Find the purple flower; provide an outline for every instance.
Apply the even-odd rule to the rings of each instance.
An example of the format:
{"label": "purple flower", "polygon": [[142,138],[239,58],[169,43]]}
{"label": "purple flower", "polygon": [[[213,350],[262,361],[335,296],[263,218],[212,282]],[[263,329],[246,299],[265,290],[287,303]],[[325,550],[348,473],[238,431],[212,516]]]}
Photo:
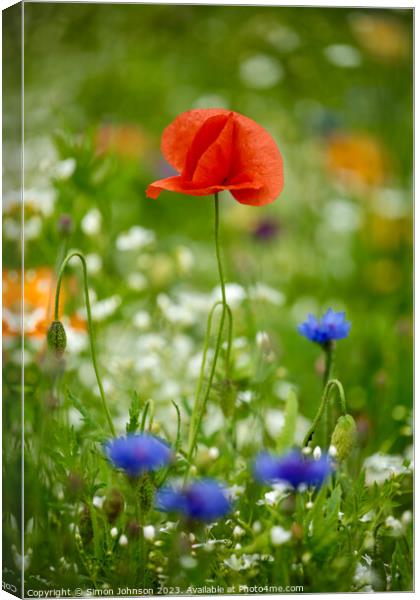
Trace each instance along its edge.
{"label": "purple flower", "polygon": [[328,456],[324,455],[318,460],[303,456],[299,451],[295,450],[283,456],[277,456],[266,453],[262,453],[257,456],[254,465],[254,475],[257,481],[261,483],[268,483],[285,482],[297,489],[301,485],[320,487],[331,472],[332,468],[331,463]]}
{"label": "purple flower", "polygon": [[169,487],[165,487],[158,491],[156,499],[156,505],[158,509],[167,512],[178,512],[191,519],[195,519],[210,522],[229,513],[231,509],[231,505],[228,499],[225,491],[216,481],[209,479],[204,479],[192,483],[186,487],[181,489],[176,489]]}
{"label": "purple flower", "polygon": [[172,457],[172,451],[168,445],[153,435],[145,434],[131,434],[124,437],[117,438],[109,441],[105,444],[105,453],[114,466],[123,470],[130,476],[136,476],[144,472],[158,469],[169,463]]}
{"label": "purple flower", "polygon": [[334,340],[342,339],[347,337],[351,327],[351,323],[345,320],[345,312],[335,312],[330,307],[318,321],[314,315],[309,314],[306,321],[299,325],[298,331],[308,339],[319,344],[324,345]]}
{"label": "purple flower", "polygon": [[269,241],[273,239],[279,234],[280,228],[278,222],[271,218],[264,218],[258,222],[253,230],[253,236],[257,239],[261,241]]}

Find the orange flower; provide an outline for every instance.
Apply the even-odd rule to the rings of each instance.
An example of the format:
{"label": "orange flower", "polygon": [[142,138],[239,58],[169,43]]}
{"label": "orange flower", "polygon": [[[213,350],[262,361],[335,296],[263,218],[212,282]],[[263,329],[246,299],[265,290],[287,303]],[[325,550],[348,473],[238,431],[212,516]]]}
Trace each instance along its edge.
{"label": "orange flower", "polygon": [[195,196],[206,196],[228,189],[239,203],[259,206],[274,201],[283,189],[283,168],[281,155],[273,139],[267,131],[250,119],[238,113],[222,109],[198,109],[182,113],[165,129],[162,138],[161,149],[165,159],[181,174],[156,181],[147,187],[147,196],[156,199],[163,190],[172,191]]}
{"label": "orange flower", "polygon": [[336,134],[330,137],[327,144],[327,165],[329,170],[344,183],[352,186],[369,185],[367,186],[381,185],[385,179],[385,175],[389,169],[388,166],[389,161],[386,152],[380,143],[373,137],[367,134],[360,133],[351,135],[347,134]]}
{"label": "orange flower", "polygon": [[380,59],[387,61],[403,59],[409,57],[410,47],[410,42],[409,33],[406,27],[397,19],[365,15],[361,14],[353,17],[351,21],[354,32],[359,41],[368,52]]}
{"label": "orange flower", "polygon": [[[49,324],[50,326],[55,280],[52,270],[47,267],[42,267],[35,269],[27,269],[24,274],[24,299],[23,303],[24,317],[24,336],[38,338],[45,337]],[[2,276],[3,296],[3,336],[21,336],[22,298],[22,275],[20,271],[14,270],[3,270]],[[70,319],[70,325],[76,329],[85,330],[86,326],[84,321],[73,315]],[[60,304],[61,309],[65,299],[65,294],[62,294]]]}

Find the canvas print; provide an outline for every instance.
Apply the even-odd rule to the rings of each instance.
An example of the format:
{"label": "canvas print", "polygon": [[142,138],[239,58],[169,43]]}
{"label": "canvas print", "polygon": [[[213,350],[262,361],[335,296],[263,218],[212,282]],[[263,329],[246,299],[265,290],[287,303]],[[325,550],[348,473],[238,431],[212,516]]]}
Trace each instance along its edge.
{"label": "canvas print", "polygon": [[413,149],[412,9],[29,2],[3,12],[3,399],[3,589],[22,598],[412,591],[413,587],[412,185]]}

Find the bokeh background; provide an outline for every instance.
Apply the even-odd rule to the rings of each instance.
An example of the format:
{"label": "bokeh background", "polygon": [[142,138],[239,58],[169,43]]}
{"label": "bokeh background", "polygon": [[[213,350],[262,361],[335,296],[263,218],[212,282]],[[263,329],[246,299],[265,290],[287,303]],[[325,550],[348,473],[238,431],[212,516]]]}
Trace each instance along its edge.
{"label": "bokeh background", "polygon": [[[345,309],[353,325],[351,338],[341,346],[336,363],[348,390],[350,408],[364,417],[373,445],[387,444],[411,407],[412,202],[412,114],[411,11],[301,8],[186,6],[121,6],[27,5],[25,12],[25,133],[26,183],[36,194],[51,194],[52,213],[42,217],[42,228],[34,240],[28,240],[27,267],[53,266],[57,252],[56,220],[60,213],[70,213],[76,229],[71,244],[101,256],[104,263],[93,285],[100,299],[124,285],[124,262],[112,248],[116,235],[136,224],[154,231],[157,254],[182,244],[192,252],[194,265],[184,282],[172,271],[167,279],[177,278],[179,286],[199,288],[204,292],[218,283],[213,262],[211,201],[167,194],[156,202],[145,199],[144,187],[167,170],[159,153],[160,132],[179,113],[194,107],[222,106],[242,112],[265,126],[275,136],[285,160],[285,190],[276,203],[260,209],[240,206],[228,195],[224,198],[223,234],[228,280],[245,286],[257,278],[284,295],[284,304],[261,311],[255,303],[250,308],[259,328],[273,336],[282,363],[299,383],[302,408],[311,417],[317,404],[314,398],[316,348],[302,342],[295,328],[309,310],[317,314],[329,306]],[[60,133],[62,159],[70,159],[91,141],[103,153],[88,173],[91,154],[85,147],[87,165],[81,157],[70,181],[50,187],[57,176],[49,163],[55,136]],[[101,228],[89,237],[83,234],[82,219],[94,207],[104,216]],[[168,281],[156,282],[156,290],[142,290],[145,303],[152,292],[166,289]],[[30,191],[26,198],[30,210]]]}
{"label": "bokeh background", "polygon": [[[256,352],[250,343],[260,331],[267,331],[271,342],[269,376],[274,384],[261,401],[276,421],[291,385],[297,391],[302,418],[311,419],[318,407],[322,367],[319,349],[299,336],[296,326],[311,312],[319,315],[329,307],[345,311],[353,326],[349,338],[339,344],[335,367],[346,389],[349,408],[357,420],[363,457],[378,451],[404,455],[411,441],[412,375],[412,12],[407,10],[203,6],[42,4],[25,4],[25,228],[27,392],[27,431],[40,432],[41,417],[58,401],[38,374],[47,370],[43,361],[54,268],[65,249],[80,247],[87,254],[101,367],[115,418],[126,419],[132,391],[156,400],[157,410],[168,415],[168,402],[175,398],[187,411],[198,368],[204,319],[218,280],[212,240],[213,220],[211,199],[162,194],[156,202],[145,198],[145,187],[171,170],[158,151],[162,130],[179,112],[198,107],[225,107],[241,112],[266,127],[275,138],[284,157],[285,187],[278,201],[261,209],[239,205],[227,193],[222,199],[222,239],[230,298],[235,310],[235,332],[244,378],[255,372]],[[70,342],[64,382],[70,383],[87,405],[100,407],[89,358],[78,265],[67,279],[63,308]],[[4,207],[5,244],[13,248],[20,230],[13,193]],[[2,276],[6,285],[6,305],[12,310],[18,292],[15,285],[17,262],[10,251],[10,263]],[[80,427],[81,417],[69,399],[69,422]],[[13,318],[6,315],[5,332],[13,340]],[[212,407],[207,418],[216,425],[220,416]]]}

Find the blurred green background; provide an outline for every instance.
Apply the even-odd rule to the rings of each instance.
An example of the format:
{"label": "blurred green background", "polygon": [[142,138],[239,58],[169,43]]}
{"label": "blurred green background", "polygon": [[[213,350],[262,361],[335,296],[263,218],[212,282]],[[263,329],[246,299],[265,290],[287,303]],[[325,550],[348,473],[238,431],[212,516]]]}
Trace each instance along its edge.
{"label": "blurred green background", "polygon": [[[311,418],[317,409],[319,382],[318,349],[297,334],[296,327],[309,311],[319,314],[329,307],[346,310],[352,325],[351,337],[338,345],[337,368],[347,390],[350,409],[358,416],[372,449],[403,450],[412,400],[411,360],[412,256],[412,110],[411,11],[390,10],[251,7],[41,4],[25,5],[25,149],[27,210],[36,211],[47,195],[50,209],[42,208],[42,229],[27,244],[26,267],[53,267],[59,251],[57,220],[62,213],[70,213],[75,227],[69,245],[100,255],[104,264],[90,283],[99,299],[118,293],[124,300],[110,321],[127,329],[127,307],[140,305],[154,311],[157,294],[191,288],[205,293],[218,284],[212,245],[212,200],[164,194],[156,201],[145,199],[145,186],[168,171],[159,153],[160,132],[179,112],[196,107],[221,106],[239,111],[265,126],[277,140],[285,161],[285,188],[279,199],[270,206],[255,208],[238,205],[228,194],[223,198],[222,233],[228,281],[247,287],[257,280],[284,294],[283,306],[249,304],[246,318],[237,317],[237,334],[266,329],[273,340],[281,377],[298,387],[302,413]],[[117,236],[135,224],[155,231],[155,253],[163,273],[138,294],[126,288],[129,259],[114,249]],[[191,250],[195,263],[188,275],[179,275],[164,258],[180,245]],[[102,228],[93,235],[86,235],[81,220],[95,206],[102,214]],[[70,176],[57,172],[56,157],[72,171]],[[158,310],[153,325],[157,331],[162,326]]]}

